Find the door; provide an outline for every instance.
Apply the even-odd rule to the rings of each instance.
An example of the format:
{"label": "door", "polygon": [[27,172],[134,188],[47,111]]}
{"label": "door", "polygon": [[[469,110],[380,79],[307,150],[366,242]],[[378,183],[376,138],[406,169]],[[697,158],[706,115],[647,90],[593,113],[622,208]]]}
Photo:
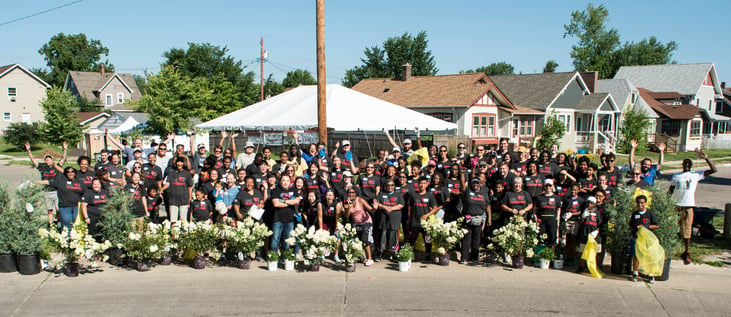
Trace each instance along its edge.
{"label": "door", "polygon": [[21,120],[21,122],[30,124],[32,122],[32,118],[30,113],[22,113]]}

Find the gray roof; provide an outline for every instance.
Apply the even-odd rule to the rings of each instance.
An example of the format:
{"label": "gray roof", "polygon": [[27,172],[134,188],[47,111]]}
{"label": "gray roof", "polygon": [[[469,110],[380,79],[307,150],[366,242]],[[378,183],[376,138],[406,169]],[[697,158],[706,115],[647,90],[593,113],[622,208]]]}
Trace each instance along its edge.
{"label": "gray roof", "polygon": [[620,110],[624,112],[628,110],[627,107],[631,107],[631,93],[634,91],[637,95],[637,99],[633,108],[643,111],[650,119],[660,118],[655,112],[639,95],[639,93],[634,85],[628,79],[605,79],[597,81],[595,92],[609,93],[612,97]]}
{"label": "gray roof", "polygon": [[98,129],[102,130],[105,129],[113,129],[118,127],[131,117],[141,124],[148,122],[149,118],[146,113],[136,112],[128,112],[114,111],[111,116],[100,125],[99,125]]}
{"label": "gray roof", "polygon": [[610,95],[607,93],[594,93],[596,94],[585,95],[576,107],[576,110],[589,110],[594,111],[600,108],[604,101]]}
{"label": "gray roof", "polygon": [[133,101],[139,100],[141,96],[139,89],[131,74],[127,73],[107,73],[103,74],[97,72],[69,71],[67,79],[64,88],[68,89],[69,81],[73,81],[80,95],[89,100],[94,100],[100,97],[94,93],[99,91],[116,75],[131,91],[129,94],[129,99]]}
{"label": "gray roof", "polygon": [[631,66],[621,66],[613,79],[629,79],[635,86],[658,92],[678,92],[684,95],[695,95],[706,78],[706,77],[711,70],[716,92],[720,92],[717,77],[713,63],[700,63],[696,64],[677,64],[655,65]]}
{"label": "gray roof", "polygon": [[489,76],[489,78],[510,101],[513,105],[532,108],[545,111],[551,104],[577,72],[567,72],[563,73],[548,73],[517,75],[503,75]]}

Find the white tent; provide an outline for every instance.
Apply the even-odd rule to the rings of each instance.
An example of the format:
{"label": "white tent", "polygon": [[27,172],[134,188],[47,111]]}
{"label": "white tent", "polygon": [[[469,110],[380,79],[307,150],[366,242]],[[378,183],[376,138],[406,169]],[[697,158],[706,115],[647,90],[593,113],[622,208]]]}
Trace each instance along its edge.
{"label": "white tent", "polygon": [[[327,127],[338,131],[380,131],[394,129],[400,129],[412,130],[418,127],[421,131],[430,130],[442,131],[456,129],[456,124],[444,121],[335,84],[329,84],[326,89],[327,119]],[[281,94],[204,123],[198,124],[197,128],[216,130],[246,130],[269,131],[304,130],[317,128],[318,124],[317,115],[317,86],[300,86]]]}

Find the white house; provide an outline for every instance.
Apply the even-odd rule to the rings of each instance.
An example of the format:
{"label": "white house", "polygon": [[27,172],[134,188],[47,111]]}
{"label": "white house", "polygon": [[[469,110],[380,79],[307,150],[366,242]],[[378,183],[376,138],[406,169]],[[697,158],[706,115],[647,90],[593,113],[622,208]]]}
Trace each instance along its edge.
{"label": "white house", "polygon": [[19,64],[12,64],[0,67],[0,110],[3,116],[0,122],[0,135],[4,132],[11,123],[20,122],[32,123],[45,120],[42,108],[40,104],[46,97],[47,91],[51,86],[47,83]]}

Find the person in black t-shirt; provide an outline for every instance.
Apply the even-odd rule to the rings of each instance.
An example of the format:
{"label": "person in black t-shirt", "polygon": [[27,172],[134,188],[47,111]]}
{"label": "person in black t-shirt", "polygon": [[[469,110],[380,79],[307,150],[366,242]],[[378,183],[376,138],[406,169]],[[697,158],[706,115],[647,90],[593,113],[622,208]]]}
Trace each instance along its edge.
{"label": "person in black t-shirt", "polygon": [[463,238],[460,264],[466,264],[466,260],[477,261],[479,257],[479,250],[482,231],[484,230],[485,226],[491,226],[491,212],[489,195],[484,195],[480,188],[480,180],[476,178],[470,181],[469,187],[464,193],[462,214],[465,219],[462,228],[467,230]]}
{"label": "person in black t-shirt", "polygon": [[282,249],[287,250],[291,247],[286,241],[289,237],[290,233],[294,228],[294,220],[295,208],[299,205],[303,197],[297,196],[292,184],[291,178],[287,175],[282,175],[280,182],[280,186],[272,190],[271,195],[274,211],[274,216],[272,228],[273,233],[270,245],[270,250],[279,250],[280,239],[282,242]]}
{"label": "person in black t-shirt", "polygon": [[97,179],[92,180],[90,188],[86,190],[81,200],[81,210],[85,221],[88,226],[88,233],[96,238],[100,240],[98,222],[101,217],[101,212],[109,197],[109,192],[102,188],[101,180]]}
{"label": "person in black t-shirt", "polygon": [[[31,147],[29,142],[25,142],[25,147],[33,167],[39,171],[41,176],[41,180],[48,181],[58,176],[57,171],[64,171],[61,167],[66,161],[67,143],[63,141],[63,155],[56,165],[56,163],[54,163],[53,156],[49,154],[44,156],[44,163],[40,163],[35,160],[31,151]],[[46,193],[45,197],[48,214],[49,227],[53,224],[55,211],[57,211],[59,207],[58,194],[50,186],[46,186]]]}
{"label": "person in black t-shirt", "polygon": [[619,169],[615,167],[616,157],[614,153],[610,153],[605,156],[605,161],[607,165],[599,171],[607,175],[607,183],[609,186],[618,187],[622,186],[624,177]]}
{"label": "person in black t-shirt", "polygon": [[635,186],[642,189],[649,187],[650,185],[648,182],[641,178],[642,174],[641,169],[640,167],[634,167],[631,172],[630,175],[631,176],[630,180],[626,182],[627,187],[628,186]]}
{"label": "person in black t-shirt", "polygon": [[42,184],[46,184],[57,191],[59,206],[59,213],[62,227],[66,227],[69,231],[72,229],[72,225],[78,215],[78,205],[84,192],[81,182],[76,179],[76,170],[71,167],[67,167],[62,175],[58,175],[52,179],[39,181]]}
{"label": "person in black t-shirt", "polygon": [[546,177],[538,173],[538,163],[531,161],[527,163],[527,175],[523,179],[525,190],[527,192],[530,194],[532,199],[534,199],[540,195],[543,192],[544,184]]}
{"label": "person in black t-shirt", "polygon": [[547,234],[547,237],[544,242],[547,246],[552,246],[557,243],[558,227],[558,218],[561,205],[561,198],[554,194],[553,181],[552,179],[546,179],[544,185],[544,193],[538,196],[534,201],[534,214],[539,223],[540,229],[539,235]]}
{"label": "person in black t-shirt", "polygon": [[162,197],[160,196],[159,189],[156,185],[152,185],[152,187],[147,188],[146,203],[146,207],[152,223],[158,224],[162,223],[162,217],[160,216],[159,207],[162,205],[163,201]]}
{"label": "person in black t-shirt", "polygon": [[183,157],[177,157],[175,160],[175,169],[168,169],[162,191],[167,190],[168,198],[166,204],[168,208],[168,215],[172,224],[187,220],[188,209],[192,198],[193,180],[189,171],[184,169],[185,161]]}
{"label": "person in black t-shirt", "polygon": [[376,262],[380,261],[384,253],[388,252],[395,256],[397,251],[398,235],[398,231],[400,227],[402,215],[401,211],[405,205],[403,197],[401,193],[395,191],[395,184],[393,180],[387,180],[384,191],[377,196],[373,203],[373,208],[377,211],[375,216],[376,224],[376,241],[377,251]]}
{"label": "person in black t-shirt", "polygon": [[421,221],[426,220],[432,215],[442,208],[437,203],[436,199],[428,190],[429,181],[424,177],[420,177],[418,183],[418,191],[413,193],[409,203],[410,204],[409,213],[409,225],[408,227],[410,232],[409,237],[409,242],[411,245],[415,245],[419,232],[421,233],[425,243],[426,259],[424,260],[428,263],[432,261],[431,250],[432,252],[432,247],[431,240],[422,226]]}
{"label": "person in black t-shirt", "polygon": [[[638,276],[639,262],[635,253],[635,241],[637,237],[637,232],[640,226],[642,226],[650,230],[659,229],[658,221],[654,213],[646,208],[647,202],[647,197],[644,195],[640,195],[635,198],[635,200],[637,207],[637,211],[633,212],[630,219],[630,228],[631,226],[633,236],[630,242],[630,252],[633,256],[632,267],[632,271],[630,277],[630,281],[636,281]],[[654,277],[651,277],[650,283],[654,282]]]}
{"label": "person in black t-shirt", "polygon": [[502,205],[502,209],[505,217],[503,218],[506,224],[513,215],[518,215],[523,216],[526,220],[530,218],[533,207],[533,202],[529,194],[525,191],[523,191],[523,182],[521,177],[514,177],[512,184],[512,190],[506,192],[503,197]]}
{"label": "person in black t-shirt", "polygon": [[195,192],[196,199],[191,202],[190,205],[188,221],[202,222],[200,221],[210,222],[213,210],[212,205],[206,197],[206,195],[203,190],[199,188]]}

